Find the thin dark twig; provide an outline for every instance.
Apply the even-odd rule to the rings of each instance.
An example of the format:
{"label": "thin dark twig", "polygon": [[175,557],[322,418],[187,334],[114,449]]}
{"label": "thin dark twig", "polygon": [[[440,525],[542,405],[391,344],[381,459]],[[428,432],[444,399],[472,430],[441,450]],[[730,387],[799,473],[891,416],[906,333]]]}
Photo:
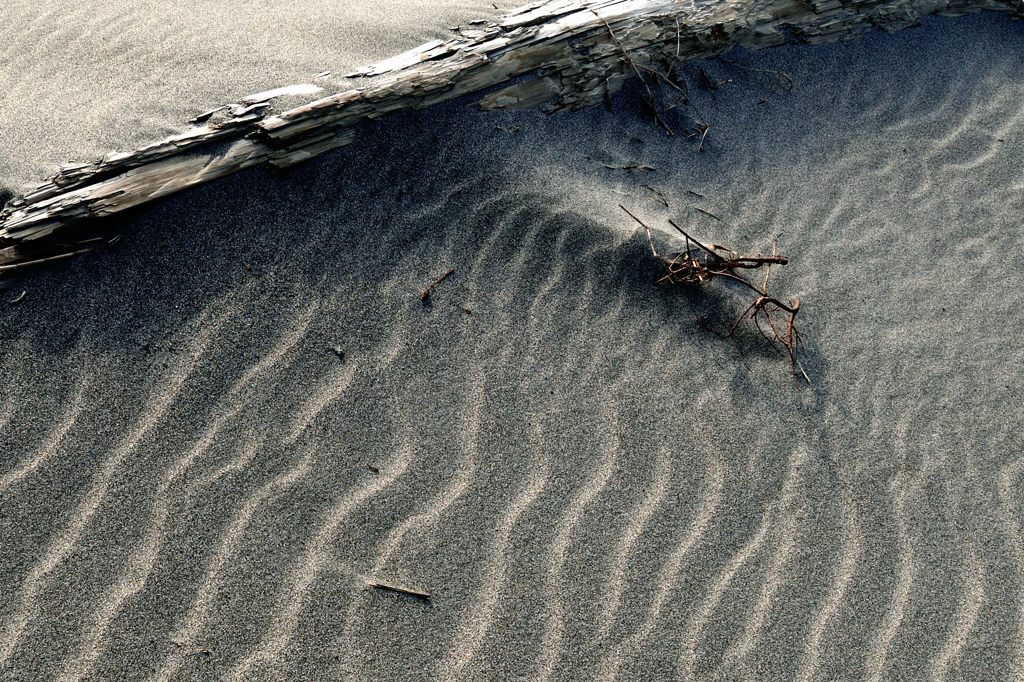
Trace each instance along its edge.
{"label": "thin dark twig", "polygon": [[702,208],[698,207],[692,207],[697,211],[710,217],[721,222],[721,218],[715,214]]}
{"label": "thin dark twig", "polygon": [[622,52],[624,57],[638,77],[643,85],[647,94],[646,98],[646,102],[657,124],[664,128],[669,136],[674,136],[674,132],[662,118],[654,103],[654,97],[649,85],[641,73],[636,63],[632,58],[629,52],[615,34],[610,24],[595,10],[591,10],[604,25],[608,31],[610,36]]}
{"label": "thin dark twig", "polygon": [[702,151],[705,141],[711,127],[705,124],[704,124],[697,151],[700,152]]}
{"label": "thin dark twig", "polygon": [[681,50],[681,25],[678,16],[675,19],[677,31],[676,36],[676,49],[675,58],[669,65],[665,75],[670,79],[674,67],[679,61]]}
{"label": "thin dark twig", "polygon": [[669,224],[682,234],[686,239],[695,243],[699,247],[713,257],[718,258],[718,255],[711,249],[705,246],[700,242],[686,232],[676,223],[672,219],[668,219]]}
{"label": "thin dark twig", "polygon": [[645,229],[649,243],[649,245],[653,255],[657,258],[661,258],[654,245],[651,230],[651,228],[630,211],[621,204],[618,206],[628,215]]}
{"label": "thin dark twig", "polygon": [[455,272],[455,269],[450,269],[431,283],[425,288],[423,290],[420,295],[420,300],[425,303],[429,300],[433,290],[448,278]]}
{"label": "thin dark twig", "polygon": [[683,74],[671,74],[671,67],[667,73],[663,73],[651,67],[644,65],[638,65],[637,67],[649,72],[665,84],[679,93],[677,99],[662,112],[670,111],[678,107],[680,103],[685,104],[693,113],[705,137],[710,127],[699,107],[691,100],[688,82]]}
{"label": "thin dark twig", "polygon": [[648,190],[654,194],[662,205],[667,208],[669,207],[669,202],[667,198],[663,192],[650,185],[643,184],[641,187]]}

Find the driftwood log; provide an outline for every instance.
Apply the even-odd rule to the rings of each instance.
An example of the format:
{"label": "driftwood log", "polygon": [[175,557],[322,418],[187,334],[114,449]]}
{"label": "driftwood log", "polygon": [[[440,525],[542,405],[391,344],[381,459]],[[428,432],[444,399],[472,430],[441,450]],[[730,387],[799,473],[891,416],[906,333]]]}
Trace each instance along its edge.
{"label": "driftwood log", "polygon": [[791,41],[818,43],[849,38],[873,29],[895,30],[913,25],[929,14],[963,14],[985,10],[1021,13],[1021,0],[553,0],[523,7],[492,23],[477,23],[450,40],[433,42],[347,76],[354,79],[372,79],[367,84],[276,114],[270,101],[281,94],[313,94],[316,86],[294,86],[260,94],[196,117],[190,130],[131,152],[113,153],[94,163],[64,165],[50,180],[12,201],[0,212],[0,273],[82,253],[105,243],[99,219],[256,165],[288,166],[351,142],[359,124],[402,110],[418,109],[474,93],[487,92],[479,104],[486,109],[541,108],[547,112],[588,107],[606,100],[641,68],[672,60],[711,57],[734,47],[761,48]]}

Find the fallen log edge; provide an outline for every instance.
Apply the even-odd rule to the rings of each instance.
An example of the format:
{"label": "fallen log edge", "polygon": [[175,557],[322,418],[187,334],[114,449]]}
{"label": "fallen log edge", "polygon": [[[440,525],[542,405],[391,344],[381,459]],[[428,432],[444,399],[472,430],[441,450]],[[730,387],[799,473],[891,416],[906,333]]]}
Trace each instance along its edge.
{"label": "fallen log edge", "polygon": [[1024,17],[1024,0],[582,0],[553,0],[523,6],[492,22],[476,22],[449,40],[431,42],[347,75],[366,84],[277,112],[272,101],[280,97],[319,94],[320,85],[301,84],[276,88],[200,114],[189,129],[129,152],[114,152],[93,163],[64,164],[52,178],[8,202],[0,212],[0,275],[86,253],[105,241],[96,237],[104,218],[254,166],[288,167],[352,142],[360,124],[403,110],[420,109],[468,95],[486,93],[478,103],[484,109],[541,109],[548,112],[586,108],[607,100],[641,66],[651,68],[664,62],[714,56],[734,47],[757,49],[794,41],[818,43],[847,39],[875,29],[896,30],[914,25],[930,14],[962,15],[980,11],[998,11]]}

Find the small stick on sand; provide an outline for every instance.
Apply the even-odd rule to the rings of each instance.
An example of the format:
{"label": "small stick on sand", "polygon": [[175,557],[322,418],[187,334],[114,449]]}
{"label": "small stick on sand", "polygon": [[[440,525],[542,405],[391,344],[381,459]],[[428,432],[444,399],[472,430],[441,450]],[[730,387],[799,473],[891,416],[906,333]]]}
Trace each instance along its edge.
{"label": "small stick on sand", "polygon": [[624,164],[613,164],[605,163],[603,164],[606,168],[614,170],[622,170],[633,173],[656,171],[656,168],[639,162],[631,162]]}
{"label": "small stick on sand", "polygon": [[665,207],[669,207],[669,202],[667,198],[663,192],[649,185],[644,184],[646,185],[642,185],[643,188],[648,190],[654,194],[659,202]]}
{"label": "small stick on sand", "polygon": [[374,589],[393,592],[406,595],[426,601],[431,601],[431,594],[425,591],[393,585],[375,581],[369,581],[368,586]]}
{"label": "small stick on sand", "polygon": [[27,295],[27,291],[23,290],[22,292],[15,297],[9,301],[9,304],[13,305],[18,303],[25,299]]}
{"label": "small stick on sand", "polygon": [[733,82],[733,79],[725,79],[721,80],[713,78],[704,67],[700,67],[699,72],[701,81],[705,88],[712,91],[717,90],[722,86]]}
{"label": "small stick on sand", "polygon": [[427,286],[420,294],[420,300],[425,303],[429,300],[434,289],[452,275],[455,271],[455,269],[450,269]]}
{"label": "small stick on sand", "polygon": [[697,151],[701,152],[710,129],[709,125],[705,123],[701,123],[701,134],[699,143]]}
{"label": "small stick on sand", "polygon": [[716,220],[721,221],[720,217],[706,210],[699,207],[694,207],[695,210],[712,218]]}

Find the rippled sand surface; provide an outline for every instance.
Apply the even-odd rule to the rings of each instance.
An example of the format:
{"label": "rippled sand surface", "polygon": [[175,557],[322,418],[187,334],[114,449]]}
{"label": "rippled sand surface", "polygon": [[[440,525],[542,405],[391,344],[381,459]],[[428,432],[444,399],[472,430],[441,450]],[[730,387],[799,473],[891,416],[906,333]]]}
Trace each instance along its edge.
{"label": "rippled sand surface", "polygon": [[[27,297],[0,315],[4,397],[0,418],[0,666],[4,679],[686,680],[1003,680],[1024,678],[1024,419],[1020,369],[1024,364],[1024,28],[1002,16],[933,20],[923,28],[835,46],[779,49],[691,67],[696,102],[713,128],[702,153],[682,136],[668,138],[647,120],[635,88],[606,109],[562,116],[483,114],[457,104],[382,121],[345,149],[285,173],[251,172],[126,217],[120,247],[22,280]],[[773,292],[801,298],[810,387],[795,387],[785,363],[750,328],[733,343],[708,332],[700,321],[727,324],[744,306],[736,292],[718,286],[693,295],[657,287],[645,237],[618,204],[662,228],[670,217],[705,240],[763,252],[774,235],[792,263],[773,272]],[[368,588],[370,580],[428,590],[431,602]],[[785,69],[796,83],[792,93],[775,92],[771,75],[749,69]],[[453,267],[424,307],[420,290]],[[699,66],[726,85],[699,88]],[[681,247],[671,232],[655,235],[665,251]],[[655,168],[639,174],[609,167],[635,163]]]}

